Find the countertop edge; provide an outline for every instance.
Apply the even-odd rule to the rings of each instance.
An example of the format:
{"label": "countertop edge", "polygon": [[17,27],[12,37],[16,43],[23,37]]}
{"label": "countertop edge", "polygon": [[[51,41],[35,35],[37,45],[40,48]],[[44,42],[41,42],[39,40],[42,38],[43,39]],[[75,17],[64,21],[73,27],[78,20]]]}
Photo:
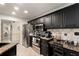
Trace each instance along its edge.
{"label": "countertop edge", "polygon": [[0,54],[4,53],[6,51],[14,46],[18,44],[19,43],[11,43],[9,44],[8,44],[0,48]]}

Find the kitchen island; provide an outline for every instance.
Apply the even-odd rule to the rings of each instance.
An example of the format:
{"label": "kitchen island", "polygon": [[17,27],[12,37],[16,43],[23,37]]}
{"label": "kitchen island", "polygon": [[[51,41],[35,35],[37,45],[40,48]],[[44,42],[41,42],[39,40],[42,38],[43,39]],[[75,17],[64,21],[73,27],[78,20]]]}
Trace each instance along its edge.
{"label": "kitchen island", "polygon": [[53,39],[51,36],[50,38],[46,37],[40,37],[40,54],[44,55],[45,56],[50,56],[51,54],[51,47],[49,46],[49,42],[54,40]]}
{"label": "kitchen island", "polygon": [[[18,43],[17,42],[15,43],[9,43],[4,45],[0,47],[0,56],[15,56],[16,54],[16,47]],[[2,43],[1,42],[1,44],[2,44]]]}

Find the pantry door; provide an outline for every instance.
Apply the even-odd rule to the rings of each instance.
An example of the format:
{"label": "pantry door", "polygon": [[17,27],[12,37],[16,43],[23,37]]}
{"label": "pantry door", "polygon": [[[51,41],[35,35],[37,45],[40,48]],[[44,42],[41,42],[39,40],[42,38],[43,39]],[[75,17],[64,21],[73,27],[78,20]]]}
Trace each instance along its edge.
{"label": "pantry door", "polygon": [[7,20],[1,20],[1,42],[7,42],[5,43],[11,42],[12,36],[12,25],[11,21]]}

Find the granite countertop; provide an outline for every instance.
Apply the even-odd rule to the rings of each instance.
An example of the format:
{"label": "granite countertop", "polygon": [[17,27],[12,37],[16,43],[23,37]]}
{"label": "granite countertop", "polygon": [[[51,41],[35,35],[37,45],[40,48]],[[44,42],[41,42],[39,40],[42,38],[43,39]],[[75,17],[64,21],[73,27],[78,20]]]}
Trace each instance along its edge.
{"label": "granite countertop", "polygon": [[[41,39],[49,40],[54,38],[52,36],[51,38],[41,37],[39,36]],[[30,36],[37,37],[39,37],[35,35],[30,35]]]}
{"label": "granite countertop", "polygon": [[72,46],[72,47],[67,44],[63,44],[63,47],[74,51],[79,52],[79,45],[78,47]]}
{"label": "granite countertop", "polygon": [[[75,47],[77,46],[73,46],[63,43],[65,42],[59,42],[57,43],[63,44],[63,48],[65,48],[71,50],[78,52],[79,52],[79,46]],[[54,41],[50,41],[49,44],[53,44]]]}
{"label": "granite countertop", "polygon": [[53,39],[53,37],[49,38],[43,37],[39,37],[42,39],[48,40]]}
{"label": "granite countertop", "polygon": [[0,48],[0,54],[4,53],[6,51],[14,46],[18,44],[17,42],[15,43],[10,43],[1,47]]}
{"label": "granite countertop", "polygon": [[53,44],[54,41],[50,41],[49,44]]}

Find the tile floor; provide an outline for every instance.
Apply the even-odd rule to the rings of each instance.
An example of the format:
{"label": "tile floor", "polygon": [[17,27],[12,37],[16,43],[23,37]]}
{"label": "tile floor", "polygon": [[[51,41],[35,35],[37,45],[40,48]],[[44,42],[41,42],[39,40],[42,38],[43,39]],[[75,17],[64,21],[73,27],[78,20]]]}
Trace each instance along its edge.
{"label": "tile floor", "polygon": [[27,48],[26,49],[23,45],[19,44],[17,46],[17,56],[41,56],[41,55],[35,52],[31,47]]}

